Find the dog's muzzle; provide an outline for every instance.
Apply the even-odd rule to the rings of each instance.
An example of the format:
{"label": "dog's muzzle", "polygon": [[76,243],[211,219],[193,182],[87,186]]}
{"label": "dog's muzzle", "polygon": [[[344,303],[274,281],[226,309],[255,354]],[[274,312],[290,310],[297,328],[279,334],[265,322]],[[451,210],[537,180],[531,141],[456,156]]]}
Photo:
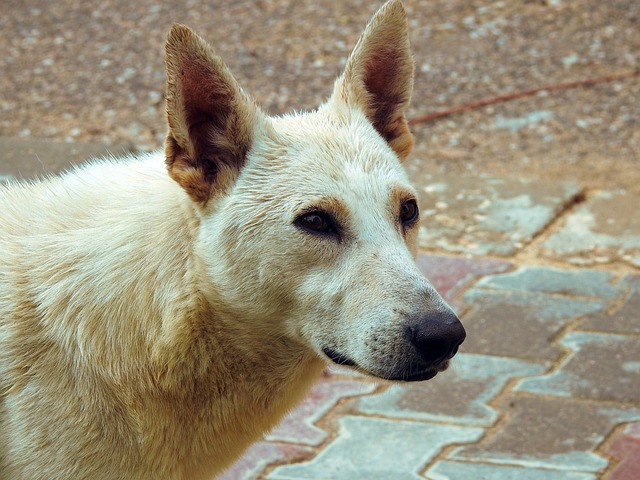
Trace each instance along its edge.
{"label": "dog's muzzle", "polygon": [[[411,320],[405,327],[405,335],[406,343],[411,351],[404,365],[398,365],[396,370],[387,374],[376,374],[375,376],[394,381],[421,381],[430,379],[436,376],[438,372],[444,371],[448,367],[450,359],[455,355],[466,336],[465,330],[458,318],[450,309],[427,314]],[[354,367],[358,370],[363,371],[352,359],[332,348],[324,348],[323,352],[330,360],[339,365]]]}
{"label": "dog's muzzle", "polygon": [[406,337],[417,353],[417,361],[412,362],[400,372],[389,379],[403,381],[421,381],[433,378],[439,372],[446,370],[449,365],[449,360],[455,355],[466,336],[464,328],[458,318],[451,310],[441,312],[431,313],[412,322],[406,328]]}

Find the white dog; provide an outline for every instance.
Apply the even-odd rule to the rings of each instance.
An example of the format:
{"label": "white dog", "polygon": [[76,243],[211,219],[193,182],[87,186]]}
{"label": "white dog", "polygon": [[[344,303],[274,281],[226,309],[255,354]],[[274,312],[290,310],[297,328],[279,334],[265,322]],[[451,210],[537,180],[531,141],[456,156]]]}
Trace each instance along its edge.
{"label": "white dog", "polygon": [[272,118],[262,113],[238,85],[212,48],[185,26],[173,26],[167,41],[168,92],[167,105],[169,131],[164,153],[90,163],[57,178],[0,188],[0,479],[5,480],[77,480],[208,479],[222,471],[301,399],[328,359],[378,378],[401,381],[426,380],[445,369],[465,335],[462,325],[414,264],[419,212],[415,193],[400,164],[413,146],[405,115],[411,92],[413,69],[404,10],[399,0],[391,0],[378,11],[358,42],[329,100],[313,112]]}

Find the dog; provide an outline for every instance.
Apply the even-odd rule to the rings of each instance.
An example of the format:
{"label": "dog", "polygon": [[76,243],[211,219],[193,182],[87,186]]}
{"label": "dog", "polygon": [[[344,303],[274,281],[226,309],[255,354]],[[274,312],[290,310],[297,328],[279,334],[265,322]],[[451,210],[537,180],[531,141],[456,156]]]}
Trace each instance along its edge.
{"label": "dog", "polygon": [[349,57],[329,99],[315,111],[274,117],[263,113],[237,83],[211,47],[187,27],[174,24],[166,43],[168,132],[163,153],[91,161],[57,177],[2,187],[0,198],[0,474],[2,480],[102,479],[106,480],[209,479],[223,471],[301,399],[328,362],[332,362],[387,381],[422,381],[446,369],[466,334],[459,319],[415,266],[419,212],[416,193],[401,165],[414,143],[405,115],[414,82],[405,11],[399,0],[390,0],[375,14]]}

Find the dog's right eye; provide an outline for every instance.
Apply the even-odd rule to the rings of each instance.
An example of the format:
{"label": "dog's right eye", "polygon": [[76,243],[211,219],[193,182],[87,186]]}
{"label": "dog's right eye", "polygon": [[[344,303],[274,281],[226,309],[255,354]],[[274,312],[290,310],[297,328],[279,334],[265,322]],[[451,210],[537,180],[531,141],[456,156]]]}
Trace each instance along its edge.
{"label": "dog's right eye", "polygon": [[338,230],[332,218],[327,213],[319,211],[315,211],[306,213],[297,218],[295,223],[304,230],[312,233],[329,234],[337,234]]}

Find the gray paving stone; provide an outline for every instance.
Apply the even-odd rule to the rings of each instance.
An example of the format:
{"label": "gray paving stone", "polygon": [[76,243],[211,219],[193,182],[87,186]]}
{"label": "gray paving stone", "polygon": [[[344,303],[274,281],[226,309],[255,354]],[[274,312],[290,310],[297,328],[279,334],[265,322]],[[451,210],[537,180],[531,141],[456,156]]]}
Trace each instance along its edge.
{"label": "gray paving stone", "polygon": [[592,330],[605,332],[629,334],[640,334],[640,275],[629,275],[620,282],[620,286],[630,290],[621,305],[613,312],[598,312],[588,316],[580,323],[580,330]]}
{"label": "gray paving stone", "polygon": [[597,402],[558,397],[549,397],[515,394],[503,398],[498,407],[506,416],[506,422],[496,431],[474,444],[457,448],[451,452],[449,459],[475,462],[578,472],[601,472],[608,464],[607,459],[595,452],[598,447],[612,430],[619,424],[637,420],[640,416],[640,409],[621,405],[615,409]]}
{"label": "gray paving stone", "polygon": [[416,184],[424,186],[420,193],[422,209],[422,224],[420,232],[420,244],[425,248],[436,248],[451,252],[479,255],[511,255],[520,249],[555,218],[565,207],[581,194],[582,188],[576,184],[517,178],[504,179],[485,174],[467,172],[463,175],[420,172]]}
{"label": "gray paving stone", "polygon": [[624,192],[600,192],[568,217],[560,230],[545,241],[542,247],[542,255],[581,265],[587,265],[617,261],[623,261],[640,268],[640,217],[638,213],[637,196],[628,195]]}
{"label": "gray paving stone", "polygon": [[636,291],[640,290],[640,274],[632,274],[624,277],[621,281],[621,285],[628,287],[631,291]]}
{"label": "gray paving stone", "polygon": [[481,355],[458,354],[449,370],[430,381],[415,384],[393,385],[381,394],[363,397],[356,401],[357,410],[365,413],[400,418],[452,423],[473,426],[491,426],[500,414],[488,404],[497,395],[502,391],[506,383],[515,378],[540,374],[545,370],[545,365],[538,363],[527,362],[515,359]]}
{"label": "gray paving stone", "polygon": [[606,401],[621,402],[632,402],[640,405],[640,390],[638,382],[640,371],[640,337],[579,332],[570,332],[559,342],[572,351],[560,367],[553,372],[542,376],[523,379],[516,385],[516,390],[539,394],[583,398]]}
{"label": "gray paving stone", "polygon": [[442,425],[354,416],[347,416],[340,419],[340,431],[338,437],[316,457],[308,462],[278,467],[266,477],[271,480],[327,479],[336,480],[357,480],[422,479],[419,473],[432,458],[447,444],[474,442],[483,434],[483,429],[446,425]]}
{"label": "gray paving stone", "polygon": [[532,468],[514,467],[510,466],[461,462],[439,461],[426,472],[426,478],[430,480],[596,480],[597,476],[593,473],[577,472]]}
{"label": "gray paving stone", "polygon": [[481,288],[529,292],[538,292],[580,297],[593,297],[609,299],[614,298],[622,294],[623,290],[611,284],[615,278],[613,274],[599,270],[565,270],[548,267],[524,266],[513,272],[483,278],[476,284],[476,288]]}
{"label": "gray paving stone", "polygon": [[558,358],[564,351],[561,347],[552,341],[570,322],[579,317],[596,312],[602,311],[608,306],[607,302],[588,299],[571,298],[546,294],[515,291],[487,290],[475,288],[464,295],[464,301],[473,307],[463,319],[468,338],[461,347],[461,351],[520,358],[552,361]]}

